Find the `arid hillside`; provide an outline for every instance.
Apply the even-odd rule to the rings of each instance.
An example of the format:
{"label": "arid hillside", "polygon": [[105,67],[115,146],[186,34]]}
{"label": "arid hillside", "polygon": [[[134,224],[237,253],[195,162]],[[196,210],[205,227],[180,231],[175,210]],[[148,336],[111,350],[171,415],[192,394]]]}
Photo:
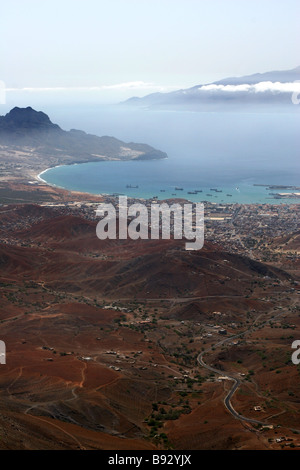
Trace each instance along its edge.
{"label": "arid hillside", "polygon": [[[295,431],[299,428],[299,372],[289,360],[290,346],[300,328],[297,306],[297,273],[224,250],[220,244],[206,243],[201,251],[185,252],[184,241],[98,240],[95,230],[97,220],[85,211],[31,204],[0,206],[0,337],[7,345],[7,365],[0,365],[0,449],[191,449],[218,448],[222,449],[277,448],[281,445],[300,445]],[[271,426],[269,430],[234,417],[222,402],[232,384],[198,364],[198,355],[205,351],[204,359],[223,375],[229,372],[242,381],[231,402],[242,416],[256,418]],[[277,436],[284,436],[292,441],[276,441]],[[288,382],[287,389],[281,385],[283,377]],[[264,412],[253,411],[258,404]]]}

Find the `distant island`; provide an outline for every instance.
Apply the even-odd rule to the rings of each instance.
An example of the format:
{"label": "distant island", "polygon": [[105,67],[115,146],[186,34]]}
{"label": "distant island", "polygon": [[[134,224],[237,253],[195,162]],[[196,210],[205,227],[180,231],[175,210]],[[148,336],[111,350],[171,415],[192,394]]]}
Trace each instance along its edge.
{"label": "distant island", "polygon": [[291,99],[292,95],[291,89],[297,86],[294,82],[300,81],[300,66],[290,70],[261,73],[240,77],[230,77],[212,83],[197,85],[187,89],[182,89],[166,93],[154,93],[141,97],[133,97],[122,103],[124,105],[144,108],[177,109],[183,109],[197,111],[210,111],[239,110],[246,106],[248,110],[252,108],[256,110],[269,108],[270,106],[280,108],[289,106],[289,111],[294,112],[299,112],[299,106],[294,106]]}
{"label": "distant island", "polygon": [[273,199],[295,199],[300,198],[300,188],[299,186],[287,185],[278,185],[258,184],[253,184],[253,186],[256,186],[265,187],[266,190],[285,190],[292,191],[294,192],[274,193],[270,193],[268,194],[275,198]]}
{"label": "distant island", "polygon": [[30,107],[24,108],[14,107],[6,116],[0,116],[0,165],[1,179],[17,178],[22,179],[34,176],[47,168],[61,165],[109,160],[150,160],[167,158],[167,154],[146,144],[140,143],[126,143],[111,136],[99,136],[88,134],[82,131],[73,129],[69,131],[65,131],[56,124],[52,123],[47,114],[35,110]]}

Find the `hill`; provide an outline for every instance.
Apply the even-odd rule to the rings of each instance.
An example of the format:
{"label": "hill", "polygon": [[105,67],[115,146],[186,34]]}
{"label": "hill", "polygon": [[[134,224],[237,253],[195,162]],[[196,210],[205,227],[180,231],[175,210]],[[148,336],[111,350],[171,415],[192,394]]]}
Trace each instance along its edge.
{"label": "hill", "polygon": [[[61,206],[48,207],[35,204],[13,204],[0,206],[0,308],[1,338],[7,345],[7,364],[1,368],[0,424],[2,429],[0,449],[161,449],[171,447],[175,449],[278,449],[277,433],[290,439],[287,444],[299,445],[299,438],[291,430],[299,427],[299,371],[290,361],[291,334],[296,338],[299,332],[298,295],[294,288],[298,273],[293,263],[293,273],[284,271],[285,253],[278,266],[224,250],[223,246],[206,241],[202,251],[185,252],[183,240],[99,240],[96,236],[96,222],[92,209]],[[229,374],[239,379],[239,386],[231,403],[240,414],[275,425],[274,429],[263,430],[246,423],[241,434],[241,422],[224,407],[224,398],[232,385],[217,378]],[[205,362],[221,372],[215,376],[198,364],[197,358],[204,350]],[[293,245],[299,245],[294,232]],[[254,411],[258,404],[264,412]]]}
{"label": "hill", "polygon": [[167,158],[167,154],[146,144],[140,143],[126,143],[113,137],[92,135],[76,129],[65,131],[51,121],[45,113],[36,111],[30,107],[24,108],[14,107],[6,116],[0,116],[0,162],[3,166],[3,175],[19,176],[16,171],[16,166],[23,170],[22,173],[41,171],[52,166],[93,161],[114,160],[142,160]]}

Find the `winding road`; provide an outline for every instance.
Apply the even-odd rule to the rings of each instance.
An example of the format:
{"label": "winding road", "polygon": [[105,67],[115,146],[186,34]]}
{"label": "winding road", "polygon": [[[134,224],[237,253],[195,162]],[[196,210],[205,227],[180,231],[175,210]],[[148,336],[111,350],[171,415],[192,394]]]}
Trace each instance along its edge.
{"label": "winding road", "polygon": [[227,409],[235,418],[248,422],[255,424],[264,425],[268,425],[268,424],[252,418],[248,418],[244,416],[239,414],[234,408],[231,402],[232,397],[238,388],[241,384],[240,379],[236,378],[210,366],[206,364],[203,360],[203,356],[208,350],[200,353],[197,359],[199,364],[203,367],[212,372],[219,375],[222,373],[222,376],[226,377],[228,380],[232,380],[234,383],[232,387],[224,399],[224,404]]}
{"label": "winding road", "polygon": [[[206,349],[206,350],[200,353],[197,358],[199,365],[210,371],[217,375],[221,375],[234,382],[232,387],[225,397],[223,401],[226,408],[231,414],[235,418],[253,424],[264,426],[270,426],[270,423],[257,420],[253,418],[249,418],[245,416],[238,413],[234,408],[231,402],[232,397],[241,384],[241,380],[239,378],[217,369],[205,363],[203,359],[203,356],[214,348],[234,339],[244,336],[246,334],[254,332],[258,327],[253,326],[243,332],[220,341]],[[276,315],[274,315],[263,323],[259,325],[259,328],[263,327],[282,315],[287,315],[288,311],[282,311]],[[300,430],[292,428],[287,428],[294,432],[300,432]]]}

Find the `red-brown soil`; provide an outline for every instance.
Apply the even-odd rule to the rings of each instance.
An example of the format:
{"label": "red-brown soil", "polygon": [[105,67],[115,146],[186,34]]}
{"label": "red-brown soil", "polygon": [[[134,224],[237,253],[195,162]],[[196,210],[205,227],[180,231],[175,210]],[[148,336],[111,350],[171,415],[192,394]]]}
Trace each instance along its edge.
{"label": "red-brown soil", "polygon": [[[62,208],[48,208],[30,204],[0,207],[0,337],[7,345],[7,365],[0,365],[0,403],[1,449],[153,449],[169,447],[177,449],[254,449],[279,448],[269,439],[277,436],[275,429],[266,433],[234,418],[225,408],[223,402],[225,391],[230,389],[230,382],[219,382],[197,363],[196,358],[201,351],[221,339],[213,325],[220,325],[228,330],[228,336],[249,328],[263,318],[269,318],[278,302],[287,310],[285,323],[294,325],[293,329],[262,327],[251,332],[236,346],[218,348],[207,355],[207,361],[220,369],[235,373],[255,371],[254,375],[244,382],[231,400],[240,413],[256,417],[255,407],[273,399],[265,413],[272,423],[272,416],[280,413],[275,424],[281,424],[280,434],[291,434],[290,428],[299,427],[299,373],[296,366],[286,363],[290,352],[291,334],[296,340],[300,327],[294,293],[290,291],[295,274],[239,255],[225,252],[220,245],[207,244],[198,252],[185,252],[183,241],[98,240],[95,231],[96,221],[67,213]],[[157,431],[151,432],[150,419],[161,421]],[[163,419],[164,412],[170,413],[180,411],[176,419]],[[154,409],[164,407],[161,418]],[[265,360],[256,352],[262,350],[266,356]]]}

